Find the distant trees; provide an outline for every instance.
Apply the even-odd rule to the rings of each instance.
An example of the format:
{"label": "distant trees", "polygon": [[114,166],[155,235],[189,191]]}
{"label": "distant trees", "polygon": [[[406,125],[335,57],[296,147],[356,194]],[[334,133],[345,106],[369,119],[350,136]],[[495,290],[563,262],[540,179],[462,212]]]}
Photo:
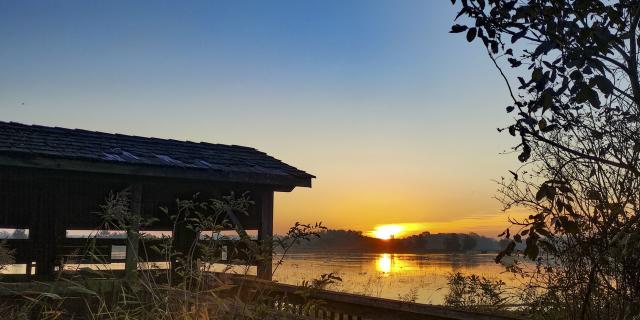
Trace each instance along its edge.
{"label": "distant trees", "polygon": [[5,230],[0,231],[0,239],[28,239],[28,235],[24,229],[14,229],[13,232],[9,232]]}
{"label": "distant trees", "polygon": [[498,241],[498,246],[501,251],[503,251],[509,246],[512,241],[508,239],[504,239],[504,238]]}
{"label": "distant trees", "polygon": [[476,238],[471,236],[472,235],[464,235],[462,239],[462,250],[464,251],[468,251],[473,250],[476,246],[477,242]]}
{"label": "distant trees", "polygon": [[444,245],[444,249],[447,251],[453,252],[457,252],[461,250],[460,240],[459,236],[456,234],[451,234],[445,238]]}
{"label": "distant trees", "polygon": [[497,240],[472,233],[468,234],[457,234],[453,233],[445,234],[433,234],[426,232],[400,239],[386,240],[382,240],[366,236],[362,232],[349,230],[328,230],[322,233],[322,237],[318,239],[314,239],[308,243],[303,243],[297,250],[329,250],[333,251],[346,250],[365,252],[387,252],[391,251],[412,253],[429,252],[457,252],[474,250],[497,251],[500,247]]}
{"label": "distant trees", "polygon": [[[499,129],[517,138],[518,143],[514,148],[523,166],[501,182],[500,197],[506,209],[517,207],[528,209],[531,213],[526,219],[510,221],[513,225],[502,234],[510,242],[496,260],[501,260],[507,256],[523,256],[537,263],[538,267],[530,275],[533,289],[529,297],[531,312],[546,318],[579,319],[630,319],[640,317],[640,168],[640,79],[638,66],[640,39],[640,3],[635,0],[608,1],[590,0],[461,0],[457,23],[452,26],[451,33],[464,33],[467,42],[481,42],[505,82],[512,102],[505,110],[513,116],[513,123]],[[519,250],[516,244],[522,244],[525,250]]]}

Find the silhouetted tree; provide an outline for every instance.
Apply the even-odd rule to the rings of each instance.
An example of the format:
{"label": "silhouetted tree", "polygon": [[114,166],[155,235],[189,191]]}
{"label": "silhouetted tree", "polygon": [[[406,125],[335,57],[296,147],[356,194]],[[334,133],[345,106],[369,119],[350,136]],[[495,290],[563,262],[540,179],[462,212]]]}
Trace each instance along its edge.
{"label": "silhouetted tree", "polygon": [[[532,214],[526,219],[512,221],[514,228],[507,229],[503,235],[512,241],[496,259],[522,254],[542,266],[532,273],[539,295],[530,306],[547,317],[630,319],[640,314],[640,223],[638,190],[640,186],[640,87],[638,60],[640,5],[637,1],[561,0],[462,0],[458,17],[466,23],[452,25],[452,33],[464,32],[468,42],[480,41],[506,83],[512,102],[505,110],[513,115],[513,123],[503,129],[518,139],[518,159],[525,164],[509,178],[502,181],[501,199],[506,209],[516,206],[528,208]],[[524,252],[517,251],[516,243],[524,243]]]}

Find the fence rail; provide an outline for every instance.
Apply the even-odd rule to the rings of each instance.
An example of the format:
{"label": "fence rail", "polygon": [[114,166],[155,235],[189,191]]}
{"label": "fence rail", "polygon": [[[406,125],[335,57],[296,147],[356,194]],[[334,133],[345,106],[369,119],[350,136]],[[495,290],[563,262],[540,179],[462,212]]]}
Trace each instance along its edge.
{"label": "fence rail", "polygon": [[[313,289],[261,280],[252,277],[223,274],[217,274],[216,279],[228,283],[236,285],[237,291],[227,293],[246,301],[248,305],[266,305],[275,319],[291,319],[314,320],[322,319],[339,320],[470,320],[522,320],[523,318],[512,314],[496,312],[492,313],[453,309],[448,307],[407,302],[318,289]],[[27,295],[43,292],[58,293],[65,296],[79,293],[68,288],[71,284],[65,281],[39,282],[30,281],[21,283],[0,283],[0,300],[4,297]],[[96,292],[107,293],[117,289],[125,283],[120,279],[94,279],[87,283]]]}
{"label": "fence rail", "polygon": [[243,277],[235,277],[232,281],[240,286],[248,287],[257,295],[268,295],[272,297],[272,307],[276,310],[297,315],[303,319],[376,320],[395,320],[399,319],[416,320],[508,320],[523,319],[512,314],[478,312],[454,309],[453,308],[388,299],[325,290],[304,288],[296,286]]}

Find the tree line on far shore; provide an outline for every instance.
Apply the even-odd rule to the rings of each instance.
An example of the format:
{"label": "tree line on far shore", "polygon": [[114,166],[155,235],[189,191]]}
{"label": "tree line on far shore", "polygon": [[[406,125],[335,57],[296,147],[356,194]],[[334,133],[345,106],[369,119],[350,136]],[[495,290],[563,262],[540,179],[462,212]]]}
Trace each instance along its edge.
{"label": "tree line on far shore", "polygon": [[328,230],[322,233],[321,237],[302,244],[295,249],[302,251],[345,251],[368,252],[398,252],[413,253],[436,252],[458,253],[467,252],[493,252],[501,250],[506,245],[508,241],[494,239],[473,233],[464,234],[462,233],[435,233],[425,232],[404,238],[384,240],[368,236],[361,231],[347,230]]}

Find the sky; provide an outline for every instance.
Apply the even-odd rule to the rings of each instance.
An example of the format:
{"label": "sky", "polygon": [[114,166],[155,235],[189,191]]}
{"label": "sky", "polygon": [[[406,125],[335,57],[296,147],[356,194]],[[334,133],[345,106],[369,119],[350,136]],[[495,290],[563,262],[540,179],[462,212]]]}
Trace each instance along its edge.
{"label": "sky", "polygon": [[448,33],[456,12],[449,1],[402,0],[180,1],[0,1],[0,120],[166,138],[252,146],[316,176],[312,188],[297,188],[291,193],[277,193],[275,201],[275,232],[282,233],[293,223],[322,221],[327,227],[371,231],[376,225],[400,223],[414,226],[410,232],[474,232],[495,237],[507,224],[507,217],[495,197],[497,186],[494,181],[518,165],[513,154],[500,154],[518,142],[495,130],[511,121],[504,109],[509,102],[506,88],[479,41],[469,45],[462,36]]}

